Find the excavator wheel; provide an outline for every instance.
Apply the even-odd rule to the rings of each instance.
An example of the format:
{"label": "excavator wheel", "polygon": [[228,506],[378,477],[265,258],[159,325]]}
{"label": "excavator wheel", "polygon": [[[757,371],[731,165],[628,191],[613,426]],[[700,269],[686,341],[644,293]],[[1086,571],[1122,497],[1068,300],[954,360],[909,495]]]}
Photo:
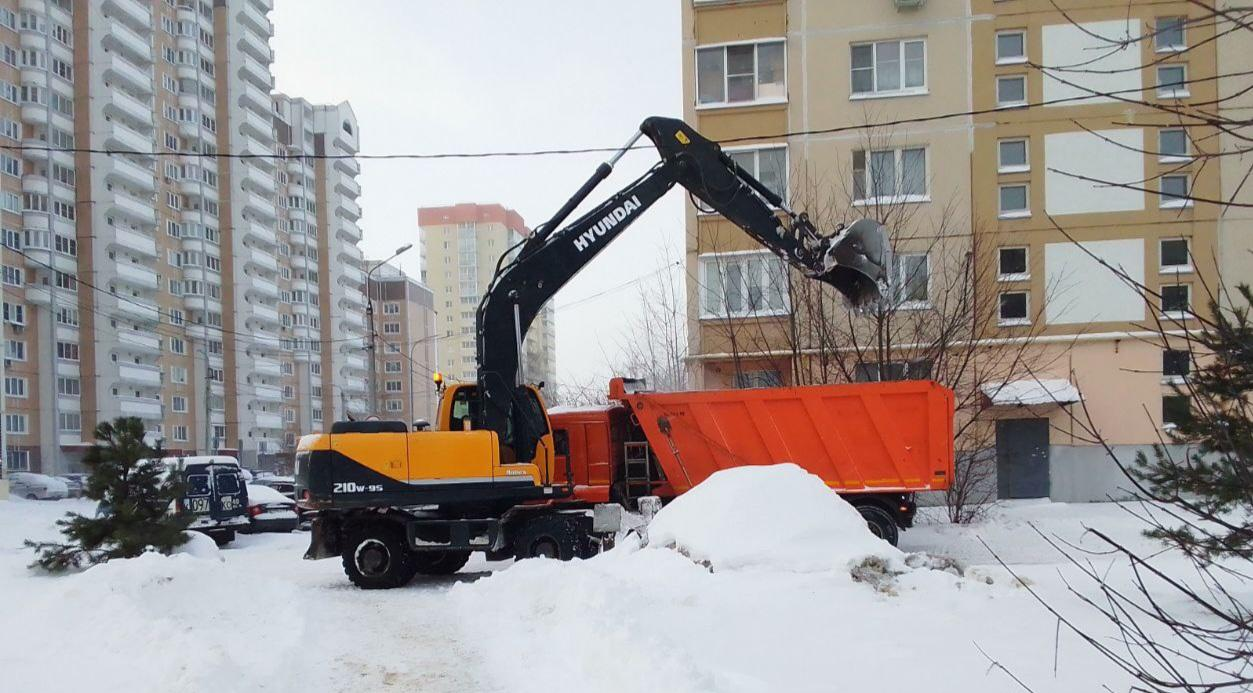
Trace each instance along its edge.
{"label": "excavator wheel", "polygon": [[595,549],[588,534],[589,519],[582,515],[564,514],[546,514],[536,516],[527,520],[514,537],[514,552],[517,559],[541,557],[569,560],[576,557],[585,558],[595,554]]}
{"label": "excavator wheel", "polygon": [[416,568],[416,572],[423,575],[450,575],[456,573],[469,561],[470,551],[416,551],[411,553],[411,560]]}
{"label": "excavator wheel", "polygon": [[352,583],[363,589],[389,589],[403,586],[411,581],[418,568],[408,547],[404,531],[400,525],[388,522],[369,522],[349,525],[346,529],[341,556],[345,572]]}

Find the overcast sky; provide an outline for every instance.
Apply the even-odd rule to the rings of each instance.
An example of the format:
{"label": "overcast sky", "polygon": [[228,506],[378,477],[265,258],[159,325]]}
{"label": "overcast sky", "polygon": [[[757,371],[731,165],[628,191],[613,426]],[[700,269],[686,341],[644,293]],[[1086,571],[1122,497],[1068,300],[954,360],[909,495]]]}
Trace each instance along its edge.
{"label": "overcast sky", "polygon": [[[616,146],[624,143],[647,115],[682,115],[679,5],[672,0],[456,0],[276,0],[273,14],[276,90],[317,102],[350,102],[358,118],[362,153],[436,153]],[[405,243],[416,244],[400,264],[415,277],[419,269],[416,208],[464,202],[497,202],[517,210],[531,227],[545,221],[591,174],[604,155],[572,155],[513,159],[361,161],[363,249],[368,257],[383,258]],[[605,361],[634,307],[638,284],[610,290],[656,270],[667,245],[675,258],[683,247],[683,195],[674,190],[557,295],[558,380],[573,378],[580,382],[607,373]],[[630,153],[588,203],[598,202],[631,180],[657,160],[652,150]]]}

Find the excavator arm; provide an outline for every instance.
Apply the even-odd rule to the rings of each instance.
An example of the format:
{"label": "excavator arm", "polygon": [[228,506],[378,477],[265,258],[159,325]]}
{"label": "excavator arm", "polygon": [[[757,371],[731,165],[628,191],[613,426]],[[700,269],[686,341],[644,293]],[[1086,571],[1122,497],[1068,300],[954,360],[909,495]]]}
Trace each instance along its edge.
{"label": "excavator arm", "polygon": [[[887,242],[881,224],[865,218],[826,236],[817,231],[806,215],[792,212],[784,201],[727,156],[716,143],[703,137],[681,120],[653,117],[644,121],[635,136],[593,175],[551,219],[500,258],[493,280],[477,310],[478,420],[474,427],[496,431],[502,444],[518,461],[530,460],[545,426],[542,409],[525,385],[521,364],[523,341],[533,319],[553,295],[677,183],[809,278],[830,284],[855,305],[878,300],[880,283],[886,280]],[[612,170],[617,161],[643,136],[650,138],[660,154],[660,161],[628,186],[566,226],[559,227],[572,212]]]}

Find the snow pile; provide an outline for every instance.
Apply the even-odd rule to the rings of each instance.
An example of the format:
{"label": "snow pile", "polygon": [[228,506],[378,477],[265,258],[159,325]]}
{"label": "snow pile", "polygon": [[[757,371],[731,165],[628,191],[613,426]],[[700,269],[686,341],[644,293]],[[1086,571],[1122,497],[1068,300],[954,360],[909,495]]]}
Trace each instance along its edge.
{"label": "snow pile", "polygon": [[185,554],[199,559],[216,561],[220,562],[224,560],[215,541],[203,533],[190,531],[186,531],[187,542],[175,549],[173,554]]}
{"label": "snow pile", "polygon": [[821,479],[791,463],[768,466],[746,466],[719,471],[663,508],[648,527],[649,547],[672,548],[715,571],[751,567],[804,572],[849,568],[871,556],[893,566],[903,560],[902,553],[870,532],[858,511],[832,491]]}

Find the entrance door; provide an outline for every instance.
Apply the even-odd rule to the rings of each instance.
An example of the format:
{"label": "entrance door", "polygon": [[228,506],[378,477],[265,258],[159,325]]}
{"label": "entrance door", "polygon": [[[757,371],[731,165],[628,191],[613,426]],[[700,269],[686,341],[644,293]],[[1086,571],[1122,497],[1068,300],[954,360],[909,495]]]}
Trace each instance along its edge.
{"label": "entrance door", "polygon": [[1009,419],[997,421],[996,427],[997,473],[998,497],[1002,499],[1048,497],[1050,488],[1049,469],[1049,431],[1047,419]]}

